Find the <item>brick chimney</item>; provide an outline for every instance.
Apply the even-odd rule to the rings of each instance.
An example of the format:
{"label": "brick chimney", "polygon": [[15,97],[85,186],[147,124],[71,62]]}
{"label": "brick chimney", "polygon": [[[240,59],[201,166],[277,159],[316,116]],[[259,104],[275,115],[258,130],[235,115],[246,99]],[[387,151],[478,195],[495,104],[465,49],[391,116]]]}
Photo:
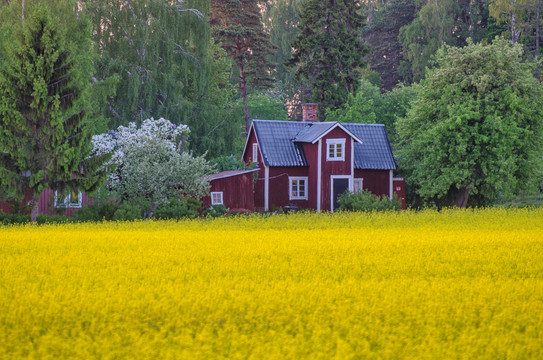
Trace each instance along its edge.
{"label": "brick chimney", "polygon": [[304,103],[306,104],[302,104],[303,116],[303,122],[309,121],[313,122],[317,122],[317,114],[318,104],[316,103]]}

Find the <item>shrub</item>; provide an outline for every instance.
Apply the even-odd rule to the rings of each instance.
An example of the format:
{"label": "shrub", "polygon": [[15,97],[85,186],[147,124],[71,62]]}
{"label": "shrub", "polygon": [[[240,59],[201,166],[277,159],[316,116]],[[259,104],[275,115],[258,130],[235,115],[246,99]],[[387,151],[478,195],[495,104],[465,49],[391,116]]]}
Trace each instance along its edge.
{"label": "shrub", "polygon": [[39,225],[46,224],[53,224],[66,223],[73,222],[74,220],[68,217],[59,215],[48,216],[46,215],[41,214],[37,216],[37,220],[36,220]]}
{"label": "shrub", "polygon": [[220,217],[226,214],[227,210],[225,206],[221,204],[217,205],[212,205],[208,207],[202,212],[202,216],[211,217]]}
{"label": "shrub", "polygon": [[355,193],[347,192],[339,196],[338,201],[340,210],[355,211],[370,211],[401,210],[401,203],[395,194],[391,201],[387,196],[380,197],[371,193],[369,190],[365,190]]}
{"label": "shrub", "polygon": [[17,224],[21,224],[30,222],[30,215],[16,214],[8,214],[1,211],[0,212],[0,224],[4,225]]}
{"label": "shrub", "polygon": [[120,205],[116,212],[115,212],[113,216],[113,220],[118,221],[131,221],[135,220],[142,219],[142,211],[139,206],[125,203]]}
{"label": "shrub", "polygon": [[75,212],[73,218],[78,221],[92,221],[113,220],[114,215],[119,208],[119,204],[113,199],[106,199],[108,200],[101,201],[88,205],[83,205],[82,208]]}
{"label": "shrub", "polygon": [[193,218],[198,216],[198,211],[201,206],[201,202],[198,200],[191,197],[180,197],[170,199],[166,205],[159,206],[155,211],[153,217],[159,219],[179,219],[188,217]]}

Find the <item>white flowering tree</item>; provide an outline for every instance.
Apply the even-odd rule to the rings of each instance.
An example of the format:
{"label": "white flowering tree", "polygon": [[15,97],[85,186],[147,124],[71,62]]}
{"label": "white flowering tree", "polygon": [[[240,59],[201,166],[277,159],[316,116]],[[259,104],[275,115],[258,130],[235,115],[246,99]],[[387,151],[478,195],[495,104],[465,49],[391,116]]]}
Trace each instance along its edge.
{"label": "white flowering tree", "polygon": [[137,204],[143,207],[148,218],[152,217],[157,207],[168,202],[173,197],[188,195],[198,198],[205,195],[209,190],[209,184],[204,177],[213,171],[212,166],[202,157],[195,157],[184,151],[185,140],[190,130],[184,125],[177,126],[164,118],[156,120],[152,118],[144,121],[139,129],[135,123],[130,123],[127,127],[121,126],[116,130],[111,130],[104,134],[93,136],[93,156],[99,156],[105,154],[112,154],[111,159],[107,165],[112,169],[109,179],[109,187],[118,192],[123,199]]}

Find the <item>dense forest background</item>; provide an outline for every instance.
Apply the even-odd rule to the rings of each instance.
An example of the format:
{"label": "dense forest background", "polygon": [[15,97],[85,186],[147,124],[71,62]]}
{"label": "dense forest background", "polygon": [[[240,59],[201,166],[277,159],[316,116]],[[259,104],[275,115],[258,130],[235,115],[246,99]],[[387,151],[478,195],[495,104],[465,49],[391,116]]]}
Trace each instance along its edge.
{"label": "dense forest background", "polygon": [[[442,45],[465,47],[469,37],[475,43],[490,43],[498,34],[523,46],[525,57],[535,61],[541,53],[541,5],[539,0],[357,0],[343,2],[303,0],[195,0],[177,1],[155,0],[61,0],[72,4],[79,17],[86,17],[92,25],[93,56],[92,119],[96,134],[133,122],[140,124],[144,119],[164,117],[176,124],[185,124],[190,127],[189,146],[194,153],[224,163],[231,157],[239,158],[249,118],[300,120],[300,103],[317,99],[322,104],[321,119],[385,123],[391,140],[395,140],[395,121],[405,115],[410,103],[416,95],[410,85],[423,79],[427,69],[433,66],[432,57]],[[315,39],[331,53],[339,54],[356,70],[337,80],[328,74],[345,72],[334,65],[309,63],[314,55],[309,48],[296,59],[296,52],[308,45],[310,26],[322,26],[335,36],[351,43],[329,44],[329,40]],[[48,3],[53,6],[60,1],[32,0],[0,0],[0,22],[20,21],[35,3]],[[319,82],[326,87],[335,81],[352,83],[344,89],[336,88],[332,97],[319,87]],[[334,28],[331,19],[346,22],[347,26]]]}

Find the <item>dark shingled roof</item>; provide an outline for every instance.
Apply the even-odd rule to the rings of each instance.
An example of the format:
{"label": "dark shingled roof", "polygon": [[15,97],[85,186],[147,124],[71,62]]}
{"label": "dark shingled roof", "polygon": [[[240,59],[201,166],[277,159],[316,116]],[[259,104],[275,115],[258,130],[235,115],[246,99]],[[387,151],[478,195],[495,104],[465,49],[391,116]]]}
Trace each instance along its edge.
{"label": "dark shingled roof", "polygon": [[[323,123],[265,120],[253,120],[253,124],[265,166],[308,166],[301,142],[313,142],[338,123]],[[383,124],[340,124],[358,138],[362,143],[355,142],[355,158],[354,165],[356,169],[396,170],[396,166]]]}

